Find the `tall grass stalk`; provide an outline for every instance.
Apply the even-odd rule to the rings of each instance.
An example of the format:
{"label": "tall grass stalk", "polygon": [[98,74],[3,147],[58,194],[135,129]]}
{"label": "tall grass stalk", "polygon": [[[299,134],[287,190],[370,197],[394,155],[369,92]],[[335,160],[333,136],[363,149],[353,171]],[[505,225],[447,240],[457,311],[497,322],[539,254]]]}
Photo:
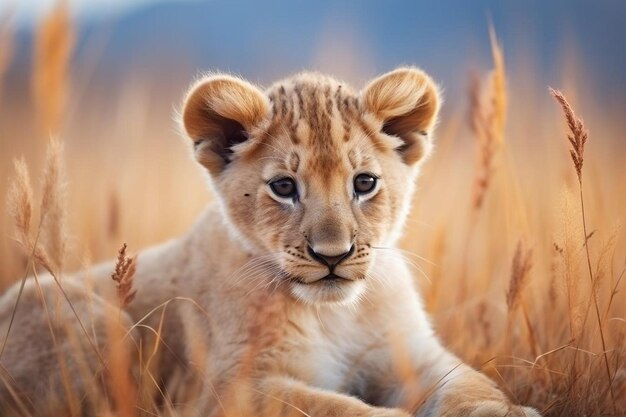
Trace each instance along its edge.
{"label": "tall grass stalk", "polygon": [[589,248],[589,239],[591,236],[588,232],[585,211],[583,188],[583,169],[585,145],[588,139],[588,132],[582,120],[575,114],[573,109],[564,96],[560,91],[550,88],[550,93],[561,106],[569,129],[571,133],[567,135],[568,140],[571,145],[570,154],[577,177],[579,195],[581,210],[581,218],[584,236],[584,246],[589,277],[592,287],[591,294],[598,324],[600,337],[610,394],[612,401],[613,411],[617,414],[617,409],[613,389],[611,373],[601,315],[596,290],[597,283],[592,270]]}

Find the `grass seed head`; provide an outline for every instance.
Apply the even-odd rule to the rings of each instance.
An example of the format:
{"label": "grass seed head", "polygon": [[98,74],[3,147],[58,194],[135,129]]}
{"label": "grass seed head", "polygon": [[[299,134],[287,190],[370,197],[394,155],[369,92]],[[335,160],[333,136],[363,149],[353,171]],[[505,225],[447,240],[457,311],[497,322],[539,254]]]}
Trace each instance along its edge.
{"label": "grass seed head", "polygon": [[136,295],[136,291],[133,287],[133,281],[136,270],[136,256],[129,257],[126,252],[127,248],[126,242],[124,243],[118,252],[117,258],[114,271],[111,276],[116,285],[118,300],[120,306],[125,307],[131,303]]}
{"label": "grass seed head", "polygon": [[582,173],[584,158],[585,145],[588,138],[588,132],[582,119],[577,117],[572,107],[561,91],[550,88],[549,90],[551,94],[561,106],[569,129],[571,133],[566,136],[572,147],[570,153],[579,182],[582,182]]}

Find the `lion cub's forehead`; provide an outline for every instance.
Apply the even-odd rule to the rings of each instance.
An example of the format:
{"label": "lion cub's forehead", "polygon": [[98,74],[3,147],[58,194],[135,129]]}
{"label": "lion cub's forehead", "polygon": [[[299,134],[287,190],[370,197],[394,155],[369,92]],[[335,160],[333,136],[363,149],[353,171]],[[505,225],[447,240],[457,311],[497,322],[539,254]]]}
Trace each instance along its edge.
{"label": "lion cub's forehead", "polygon": [[300,163],[306,163],[312,170],[333,171],[346,161],[355,167],[363,162],[365,152],[363,148],[372,145],[365,135],[368,130],[363,120],[358,97],[349,85],[324,75],[313,73],[302,73],[274,84],[266,91],[271,103],[271,121],[267,130],[269,139],[277,145],[279,150],[284,152],[286,164],[295,167]]}

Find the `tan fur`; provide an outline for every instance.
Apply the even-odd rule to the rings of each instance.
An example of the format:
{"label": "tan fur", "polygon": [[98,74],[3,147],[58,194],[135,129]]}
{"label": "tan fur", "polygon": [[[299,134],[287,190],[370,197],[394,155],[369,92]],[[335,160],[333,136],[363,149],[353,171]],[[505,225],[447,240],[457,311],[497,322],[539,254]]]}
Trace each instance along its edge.
{"label": "tan fur", "polygon": [[[137,295],[126,311],[130,319],[157,328],[160,315],[147,313],[173,297],[162,334],[169,350],[161,368],[161,378],[177,401],[203,416],[234,415],[389,416],[406,416],[410,410],[420,416],[538,416],[535,410],[513,406],[490,380],[465,365],[440,345],[429,323],[406,264],[393,250],[405,221],[420,163],[429,153],[440,100],[437,87],[427,75],[415,68],[402,68],[377,78],[358,93],[339,81],[323,75],[304,73],[277,83],[265,91],[237,78],[215,74],[199,80],[189,91],[181,115],[184,130],[193,141],[197,160],[207,168],[218,199],[186,236],[139,254],[135,279]],[[21,346],[37,344],[46,350],[44,339],[16,328],[1,364],[24,379],[36,372],[37,362],[19,355]],[[274,194],[267,183],[286,176],[296,180],[299,197],[287,200]],[[377,186],[371,194],[356,196],[353,179],[362,172],[379,177]],[[336,266],[333,272],[343,279],[323,280],[330,268],[315,259],[311,252],[335,257],[350,251],[350,255]],[[100,294],[110,292],[112,263],[94,268]],[[16,292],[12,289],[0,302],[3,327]],[[36,322],[43,320],[40,312],[21,309],[22,320]]]}

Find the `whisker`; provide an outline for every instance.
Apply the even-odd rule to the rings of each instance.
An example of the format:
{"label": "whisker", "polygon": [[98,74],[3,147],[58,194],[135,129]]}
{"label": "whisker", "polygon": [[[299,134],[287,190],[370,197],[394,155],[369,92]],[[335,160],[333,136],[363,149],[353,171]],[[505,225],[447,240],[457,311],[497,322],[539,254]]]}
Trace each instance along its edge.
{"label": "whisker", "polygon": [[423,261],[428,263],[433,266],[438,266],[437,264],[424,257],[421,256],[410,251],[403,249],[391,247],[381,247],[373,246],[370,248],[378,250],[388,250],[392,252],[399,252],[406,255],[415,257]]}
{"label": "whisker", "polygon": [[388,252],[393,256],[397,257],[411,266],[418,272],[432,285],[432,281],[428,275],[426,273],[422,267],[406,257],[403,253],[393,251]]}

